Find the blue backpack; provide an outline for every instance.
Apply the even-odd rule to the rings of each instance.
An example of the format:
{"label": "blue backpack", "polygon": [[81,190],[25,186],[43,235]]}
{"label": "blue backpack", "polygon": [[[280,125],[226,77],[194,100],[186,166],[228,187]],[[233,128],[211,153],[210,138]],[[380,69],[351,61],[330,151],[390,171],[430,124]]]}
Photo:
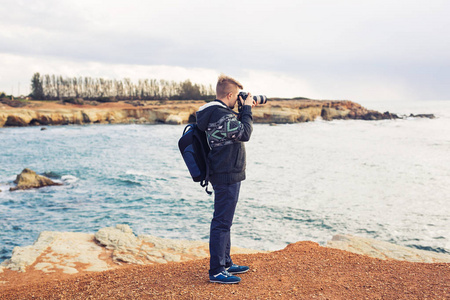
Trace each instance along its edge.
{"label": "blue backpack", "polygon": [[178,142],[179,149],[194,182],[200,182],[200,186],[205,187],[206,194],[207,192],[210,196],[213,192],[208,191],[209,173],[208,155],[210,150],[207,140],[205,132],[199,129],[196,124],[188,124],[185,128],[181,137]]}

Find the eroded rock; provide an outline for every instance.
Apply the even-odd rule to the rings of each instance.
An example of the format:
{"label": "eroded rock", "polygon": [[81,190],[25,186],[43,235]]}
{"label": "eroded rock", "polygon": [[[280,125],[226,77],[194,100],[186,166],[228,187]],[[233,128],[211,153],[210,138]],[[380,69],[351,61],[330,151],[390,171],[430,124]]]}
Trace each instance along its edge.
{"label": "eroded rock", "polygon": [[170,115],[166,118],[165,123],[168,124],[178,125],[183,123],[183,118],[181,116],[177,115]]}
{"label": "eroded rock", "polygon": [[[39,270],[46,273],[61,271],[68,274],[73,274],[82,271],[100,271],[118,268],[125,263],[143,265],[159,263],[178,262],[207,257],[209,255],[208,242],[164,239],[147,235],[136,236],[128,225],[118,225],[114,227],[101,228],[96,234],[65,232],[42,232],[37,240],[33,245],[24,247],[15,247],[11,259],[5,261],[1,264],[0,273],[5,268],[16,271]],[[242,253],[255,253],[264,252],[247,249],[232,247],[231,251],[235,254]]]}
{"label": "eroded rock", "polygon": [[100,257],[106,252],[104,248],[96,244],[92,234],[67,232],[56,232],[44,231],[39,236],[37,240],[33,245],[24,247],[15,247],[13,251],[11,259],[4,261],[2,266],[11,270],[24,272],[30,267],[34,269],[49,273],[57,270],[61,270],[65,273],[71,274],[76,273],[80,270],[87,271],[101,271],[111,269],[107,262]]}
{"label": "eroded rock", "polygon": [[48,178],[44,176],[38,175],[33,171],[29,169],[25,168],[21,173],[22,174],[17,175],[16,180],[13,182],[18,185],[15,187],[11,187],[9,191],[23,190],[48,186],[57,186],[62,185],[61,183],[57,183]]}

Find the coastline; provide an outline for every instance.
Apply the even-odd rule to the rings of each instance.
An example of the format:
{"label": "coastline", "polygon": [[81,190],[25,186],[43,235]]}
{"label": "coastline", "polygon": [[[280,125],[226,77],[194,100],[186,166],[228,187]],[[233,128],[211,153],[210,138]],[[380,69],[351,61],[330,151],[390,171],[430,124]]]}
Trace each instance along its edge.
{"label": "coastline", "polygon": [[[16,247],[13,259],[24,267],[21,271],[3,267],[0,271],[0,299],[26,299],[30,298],[47,299],[84,299],[90,297],[94,299],[113,298],[146,299],[150,298],[167,299],[178,298],[183,299],[220,297],[225,292],[231,299],[272,298],[288,299],[297,298],[328,298],[333,299],[356,298],[409,299],[424,298],[443,299],[450,296],[450,255],[442,255],[448,262],[429,263],[402,261],[387,257],[383,259],[367,256],[376,250],[385,254],[401,252],[401,247],[386,243],[353,237],[357,241],[371,244],[371,250],[365,255],[337,249],[332,245],[325,248],[313,242],[303,241],[291,244],[279,251],[263,252],[239,248],[232,249],[235,262],[250,265],[251,271],[242,275],[243,281],[238,285],[231,287],[224,285],[210,284],[207,279],[208,255],[206,242],[172,240],[152,237],[136,237],[127,225],[118,225],[114,227],[102,228],[96,234],[43,232],[34,246]],[[334,241],[346,242],[348,250],[355,249],[355,243],[349,243],[350,236],[341,236]],[[28,259],[29,266],[23,266],[26,256],[22,255],[26,251],[35,256],[40,253],[34,260]],[[149,253],[166,260],[142,262],[150,257]],[[93,258],[104,261],[103,267],[95,263]],[[95,265],[101,268],[91,268]]]}
{"label": "coastline", "polygon": [[[231,298],[279,298],[283,299],[302,298],[375,298],[402,299],[427,298],[440,299],[449,298],[449,263],[406,263],[391,260],[369,259],[367,254],[361,256],[320,246],[312,242],[297,242],[281,250],[267,253],[236,255],[240,261],[248,262],[252,267],[252,273],[243,275],[243,282],[235,287],[224,287],[209,284],[206,276],[208,261],[204,258],[198,257],[193,260],[179,261],[174,260],[163,263],[148,265],[122,263],[118,268],[93,271],[81,271],[71,274],[64,272],[72,269],[45,265],[41,265],[42,269],[32,271],[28,270],[24,273],[0,268],[0,299],[27,299],[33,296],[40,299],[65,298],[124,298],[205,298],[220,297],[225,293]],[[100,256],[108,258],[111,265],[115,266],[116,262],[108,254],[115,249],[109,249],[105,249]],[[366,251],[380,250],[383,255],[386,247],[377,243],[377,247],[369,246]],[[84,234],[89,243],[88,248],[97,243],[90,235]],[[148,123],[144,120],[134,119],[126,121],[132,123]],[[51,259],[53,255],[48,249],[42,254]],[[76,269],[81,266],[80,262],[72,262]],[[163,118],[155,123],[166,123]],[[354,245],[346,250],[354,250]],[[44,269],[55,271],[46,273]],[[65,261],[68,256],[61,256]],[[394,251],[398,251],[391,245]]]}
{"label": "coastline", "polygon": [[[116,102],[82,105],[44,101],[29,101],[26,106],[18,107],[12,107],[0,102],[0,127],[63,125],[99,124],[127,124],[131,123],[144,124],[185,124],[195,121],[195,112],[206,102],[199,100],[186,100],[182,101],[168,100],[166,101],[147,101],[137,102],[133,105],[128,102],[120,101]],[[381,113],[373,110],[369,110],[356,103],[345,100],[341,101],[298,99],[268,101],[265,105],[256,106],[253,110],[253,118],[255,123],[289,123],[310,122],[320,117],[325,120],[344,119],[357,119],[370,120],[393,119],[400,118],[396,115],[388,112]]]}

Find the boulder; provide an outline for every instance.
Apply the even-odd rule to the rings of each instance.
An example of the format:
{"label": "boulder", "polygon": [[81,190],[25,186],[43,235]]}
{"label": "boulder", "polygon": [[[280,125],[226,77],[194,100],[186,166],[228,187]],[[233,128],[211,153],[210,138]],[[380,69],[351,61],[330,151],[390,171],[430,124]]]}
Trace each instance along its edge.
{"label": "boulder", "polygon": [[33,171],[29,169],[26,168],[19,174],[14,182],[18,186],[14,187],[10,187],[10,191],[23,190],[27,189],[38,188],[48,186],[62,185],[61,183],[57,183],[48,178],[44,176],[38,175]]}

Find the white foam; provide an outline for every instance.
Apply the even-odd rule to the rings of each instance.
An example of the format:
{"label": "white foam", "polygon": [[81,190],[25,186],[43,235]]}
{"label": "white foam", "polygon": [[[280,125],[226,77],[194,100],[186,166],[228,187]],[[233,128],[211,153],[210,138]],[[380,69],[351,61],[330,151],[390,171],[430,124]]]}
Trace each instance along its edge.
{"label": "white foam", "polygon": [[63,182],[71,184],[77,182],[79,179],[76,177],[72,175],[65,175],[61,177],[61,179]]}

